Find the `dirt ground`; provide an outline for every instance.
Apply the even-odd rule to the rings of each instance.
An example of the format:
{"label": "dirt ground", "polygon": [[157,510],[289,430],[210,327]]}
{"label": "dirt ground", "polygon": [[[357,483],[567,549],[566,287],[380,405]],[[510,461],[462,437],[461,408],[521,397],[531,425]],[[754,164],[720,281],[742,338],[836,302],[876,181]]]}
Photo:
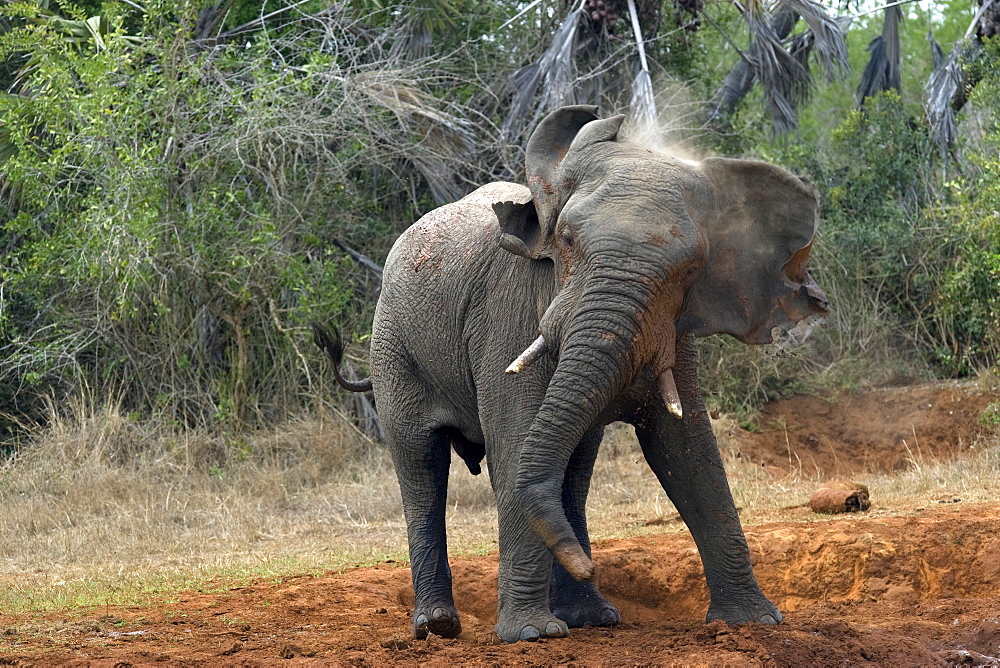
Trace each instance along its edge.
{"label": "dirt ground", "polygon": [[[702,622],[709,601],[697,552],[689,535],[673,533],[599,542],[594,547],[601,589],[621,610],[624,623],[612,629],[573,629],[571,637],[503,646],[490,631],[495,621],[497,557],[452,559],[457,604],[465,627],[459,639],[415,641],[409,633],[412,598],[409,570],[394,562],[322,576],[298,576],[215,593],[188,592],[148,607],[109,608],[18,619],[0,615],[0,665],[93,665],[208,664],[212,665],[333,664],[366,665],[666,665],[1000,665],[1000,499],[996,504],[940,503],[892,516],[879,512],[806,521],[806,511],[791,512],[787,521],[747,528],[759,584],[785,614],[784,623],[773,627]],[[865,470],[896,470],[919,458],[951,457],[974,442],[981,428],[975,417],[998,395],[955,385],[884,391],[834,402],[803,396],[769,406],[756,433],[736,434],[739,455],[778,473],[792,469],[838,474]]]}
{"label": "dirt ground", "polygon": [[796,470],[808,475],[819,473],[830,476],[866,471],[888,473],[905,469],[914,462],[955,458],[971,447],[986,429],[976,420],[989,403],[997,401],[997,392],[962,383],[942,383],[839,396],[835,401],[819,396],[799,396],[766,405],[757,421],[757,432],[744,432],[736,435],[740,455],[766,467],[774,467],[786,472]]}

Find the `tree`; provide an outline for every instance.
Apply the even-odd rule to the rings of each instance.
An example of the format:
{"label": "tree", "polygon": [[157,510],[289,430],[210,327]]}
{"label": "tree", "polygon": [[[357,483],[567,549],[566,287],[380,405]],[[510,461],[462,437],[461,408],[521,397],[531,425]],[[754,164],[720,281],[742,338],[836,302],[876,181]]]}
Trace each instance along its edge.
{"label": "tree", "polygon": [[976,86],[983,76],[983,68],[973,66],[982,53],[983,40],[1000,34],[1000,4],[993,0],[978,0],[978,7],[962,40],[955,44],[947,57],[943,57],[943,52],[932,38],[937,65],[926,85],[926,114],[932,135],[943,152],[954,144],[956,136],[955,114],[963,108],[968,99],[969,92]]}
{"label": "tree", "polygon": [[[679,26],[671,32],[699,27],[701,19],[713,26],[739,54],[740,60],[723,82],[707,109],[708,121],[718,122],[730,114],[756,81],[761,84],[768,112],[777,133],[793,128],[796,123],[795,109],[807,95],[813,81],[809,66],[811,54],[831,77],[847,67],[843,26],[828,15],[822,6],[811,0],[780,0],[770,9],[763,2],[739,3],[687,3],[674,5]],[[636,125],[655,125],[656,111],[649,79],[645,45],[660,31],[665,3],[637,3],[632,0],[601,2],[599,11],[588,11],[589,3],[576,3],[554,33],[550,45],[536,61],[520,69],[514,77],[516,94],[504,126],[506,137],[513,137],[534,118],[562,104],[577,102],[599,103],[601,97],[618,98],[628,85],[622,66],[630,53],[608,49],[611,37],[625,26],[632,34],[640,67],[631,68],[638,73],[631,79],[631,112]],[[735,6],[749,36],[748,47],[741,49],[712,15],[717,11],[724,12]],[[605,72],[603,87],[581,88],[577,74],[577,63],[591,61],[585,80],[595,79],[598,70]],[[782,43],[800,19],[808,25],[807,32],[798,36],[787,49]],[[608,77],[610,59],[616,75]],[[596,64],[592,62],[595,53],[601,56]]]}
{"label": "tree", "polygon": [[[442,102],[431,93],[432,85],[459,81],[438,62],[413,60],[392,50],[397,26],[362,26],[344,11],[321,11],[271,29],[266,25],[235,43],[176,26],[197,26],[198,8],[154,1],[146,6],[140,41],[124,34],[125,15],[53,20],[47,11],[22,5],[3,7],[10,19],[25,19],[4,38],[3,49],[33,65],[22,70],[23,88],[0,99],[0,113],[12,151],[0,166],[0,178],[20,191],[19,203],[2,218],[4,239],[11,241],[0,265],[0,353],[4,358],[1,382],[9,394],[0,401],[27,414],[25,397],[90,387],[116,394],[125,408],[184,425],[220,426],[236,431],[290,414],[318,394],[310,359],[303,350],[305,323],[312,318],[369,312],[371,293],[353,290],[373,279],[333,242],[383,256],[393,236],[448,189],[480,180],[470,124],[459,105]],[[95,39],[74,42],[64,38],[65,20],[106,26]]]}

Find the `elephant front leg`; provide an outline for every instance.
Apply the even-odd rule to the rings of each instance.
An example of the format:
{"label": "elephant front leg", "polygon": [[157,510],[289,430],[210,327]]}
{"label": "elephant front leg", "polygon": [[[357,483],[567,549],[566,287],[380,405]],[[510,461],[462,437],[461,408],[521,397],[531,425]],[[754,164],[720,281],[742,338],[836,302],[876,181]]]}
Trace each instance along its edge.
{"label": "elephant front leg", "polygon": [[756,622],[776,625],[782,618],[780,612],[762,593],[753,573],[749,550],[732,497],[719,451],[703,402],[697,378],[697,352],[690,336],[679,339],[674,374],[683,406],[683,420],[672,416],[661,403],[651,404],[641,411],[634,421],[636,431],[644,456],[692,534],[701,556],[711,597],[707,620],[720,619],[729,623]]}
{"label": "elephant front leg", "polygon": [[566,637],[569,633],[567,624],[552,613],[549,606],[549,593],[552,556],[548,549],[528,526],[519,502],[510,492],[500,494],[498,500],[499,538],[499,585],[498,618],[495,631],[503,642],[531,641],[547,637]]}
{"label": "elephant front leg", "polygon": [[[552,584],[550,592],[550,610],[571,628],[590,626],[612,626],[622,621],[618,610],[602,596],[594,582],[580,582],[573,578],[560,563],[553,561]],[[598,429],[585,435],[570,460],[563,483],[562,500],[564,511],[585,553],[590,557],[591,551],[585,513],[585,508],[594,465],[604,429]]]}

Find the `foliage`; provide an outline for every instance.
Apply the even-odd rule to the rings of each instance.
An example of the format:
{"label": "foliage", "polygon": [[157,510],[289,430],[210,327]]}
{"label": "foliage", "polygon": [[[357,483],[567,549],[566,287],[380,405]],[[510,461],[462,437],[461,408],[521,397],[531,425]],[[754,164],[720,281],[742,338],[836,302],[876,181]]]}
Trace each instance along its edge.
{"label": "foliage", "polygon": [[911,119],[897,92],[886,91],[868,100],[863,110],[853,111],[831,134],[830,164],[821,172],[826,196],[823,203],[824,237],[837,248],[842,263],[851,262],[848,273],[861,279],[872,292],[880,294],[896,313],[904,315],[919,311],[928,298],[924,271],[935,259],[927,256],[940,246],[939,231],[927,217],[926,210],[935,198],[933,173],[935,150],[928,138],[926,128]]}
{"label": "foliage", "polygon": [[1000,117],[991,103],[1000,97],[1000,75],[996,72],[1000,61],[1000,39],[994,38],[986,44],[985,53],[976,66],[983,68],[983,77],[973,95],[975,101],[980,101],[988,120],[986,139],[980,152],[970,152],[972,177],[959,177],[948,183],[956,203],[957,223],[952,233],[958,251],[953,263],[945,269],[936,303],[935,321],[942,334],[937,351],[938,357],[952,368],[966,372],[1000,360]]}
{"label": "foliage", "polygon": [[[34,1],[0,4],[0,292],[0,440],[42,416],[43,399],[105,394],[128,412],[173,426],[204,426],[234,434],[311,408],[330,388],[302,325],[312,319],[333,320],[365,337],[380,277],[355,258],[381,262],[397,234],[423,213],[492,179],[519,179],[521,141],[542,98],[554,98],[538,65],[575,4],[425,0],[397,4],[376,0],[329,4],[320,0],[232,0],[216,3]],[[896,382],[915,377],[968,374],[1000,357],[998,313],[1000,133],[991,115],[981,135],[943,156],[930,141],[919,97],[934,64],[924,36],[930,28],[945,46],[963,36],[971,17],[967,3],[950,2],[930,9],[908,4],[899,27],[900,93],[882,93],[857,110],[854,95],[870,40],[883,32],[881,14],[856,18],[830,63],[848,58],[855,74],[807,89],[758,68],[745,80],[732,76],[751,44],[764,56],[811,40],[800,20],[781,44],[770,36],[763,3],[636,2],[648,70],[636,77],[637,43],[626,2],[612,1],[606,17],[580,14],[567,50],[549,57],[553,83],[578,67],[572,86],[579,100],[599,100],[607,111],[628,109],[634,84],[652,81],[661,129],[707,150],[769,159],[810,177],[822,195],[823,221],[812,259],[813,274],[832,300],[830,321],[803,350],[777,355],[714,337],[702,346],[704,384],[712,406],[744,414],[786,393]],[[982,124],[999,91],[995,45],[987,41],[967,65],[974,111],[962,113]],[[766,106],[783,87],[812,96],[791,103],[799,129],[779,141],[772,138]],[[818,6],[788,0],[771,8],[807,10],[815,29],[833,30]],[[722,133],[708,119],[723,95],[733,106]],[[541,81],[537,97],[514,104],[528,74]]]}
{"label": "foliage", "polygon": [[[965,376],[997,360],[1000,325],[1000,270],[997,220],[990,212],[997,209],[996,185],[999,175],[996,159],[976,150],[968,151],[967,177],[939,153],[915,104],[907,104],[896,91],[888,91],[869,99],[862,110],[850,110],[828,135],[824,152],[805,142],[755,143],[755,154],[808,176],[819,189],[822,204],[820,236],[814,248],[810,270],[831,299],[831,316],[803,352],[776,359],[719,342],[703,346],[702,374],[717,406],[740,413],[751,412],[765,401],[791,393],[820,388],[833,391],[907,381],[928,375]],[[997,95],[985,79],[976,95]],[[712,371],[726,359],[726,373]]]}
{"label": "foliage", "polygon": [[1000,402],[991,402],[982,410],[977,418],[977,423],[991,430],[1000,430]]}
{"label": "foliage", "polygon": [[100,41],[72,42],[30,5],[4,8],[30,19],[4,36],[3,53],[26,61],[24,90],[0,98],[0,116],[13,150],[0,167],[0,178],[17,188],[17,205],[5,212],[4,239],[11,251],[4,259],[0,341],[4,356],[5,410],[27,412],[24,398],[84,386],[109,388],[126,407],[182,424],[227,425],[233,429],[285,415],[316,394],[315,373],[303,348],[302,324],[313,318],[358,318],[370,309],[371,278],[331,243],[338,238],[374,256],[384,255],[388,242],[429,203],[428,186],[414,187],[404,166],[414,164],[454,180],[469,154],[466,125],[420,88],[445,80],[425,63],[395,61],[384,54],[391,29],[354,39],[351,21],[335,16],[300,20],[281,36],[261,30],[252,42],[196,50],[167,18],[195,8],[151,2],[141,43],[123,34],[121,13],[101,18],[110,28]]}

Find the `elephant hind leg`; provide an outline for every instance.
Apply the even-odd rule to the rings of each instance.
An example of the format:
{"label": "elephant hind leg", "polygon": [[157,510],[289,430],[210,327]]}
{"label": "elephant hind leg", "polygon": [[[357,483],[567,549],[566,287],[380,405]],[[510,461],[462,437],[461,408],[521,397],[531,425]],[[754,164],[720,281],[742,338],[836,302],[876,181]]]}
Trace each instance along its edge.
{"label": "elephant hind leg", "polygon": [[452,574],[448,563],[445,521],[451,438],[447,429],[417,430],[400,430],[394,421],[386,430],[400,487],[406,521],[415,603],[413,615],[413,633],[416,638],[423,639],[430,633],[444,637],[457,637],[461,632],[461,626],[452,593]]}

